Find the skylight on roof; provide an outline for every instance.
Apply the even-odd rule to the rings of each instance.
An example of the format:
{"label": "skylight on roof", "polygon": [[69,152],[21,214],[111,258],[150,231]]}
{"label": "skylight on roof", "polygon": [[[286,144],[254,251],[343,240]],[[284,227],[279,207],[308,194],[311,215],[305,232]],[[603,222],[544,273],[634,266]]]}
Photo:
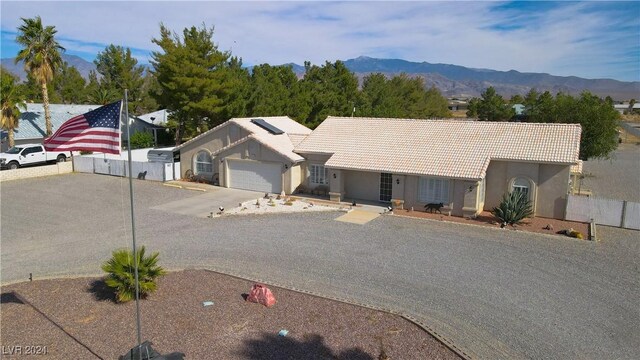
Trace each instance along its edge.
{"label": "skylight on roof", "polygon": [[251,122],[260,127],[275,135],[284,134],[284,131],[274,126],[263,119],[251,119]]}

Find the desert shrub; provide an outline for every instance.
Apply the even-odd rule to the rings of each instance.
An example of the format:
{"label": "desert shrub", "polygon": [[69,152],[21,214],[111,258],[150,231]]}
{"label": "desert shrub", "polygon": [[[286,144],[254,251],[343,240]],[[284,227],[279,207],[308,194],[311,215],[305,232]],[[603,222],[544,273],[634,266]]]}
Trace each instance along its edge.
{"label": "desert shrub", "polygon": [[504,194],[500,204],[492,210],[492,214],[499,219],[501,223],[510,225],[519,224],[524,219],[532,215],[533,213],[531,202],[528,198],[526,194],[520,191],[515,191]]}
{"label": "desert shrub", "polygon": [[131,135],[130,140],[131,145],[131,149],[149,148],[154,146],[154,139],[152,134],[148,132],[139,131]]}
{"label": "desert shrub", "polygon": [[[117,302],[126,302],[135,299],[135,267],[133,251],[126,249],[121,249],[113,251],[111,258],[102,265],[102,270],[107,273],[105,280],[106,285],[115,290]],[[142,298],[155,291],[157,287],[157,279],[161,276],[165,275],[166,271],[161,267],[157,265],[159,252],[152,253],[150,256],[145,256],[145,247],[141,246],[137,251],[138,267],[139,291],[140,297]]]}

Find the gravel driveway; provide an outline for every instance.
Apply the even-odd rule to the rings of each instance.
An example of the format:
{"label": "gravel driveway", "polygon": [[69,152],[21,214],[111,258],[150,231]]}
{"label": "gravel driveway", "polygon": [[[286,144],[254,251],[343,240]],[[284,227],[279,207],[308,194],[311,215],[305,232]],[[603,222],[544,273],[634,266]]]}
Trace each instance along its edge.
{"label": "gravel driveway", "polygon": [[[290,287],[320,292],[325,295],[351,299],[404,312],[424,322],[468,353],[480,358],[635,358],[640,347],[640,277],[638,232],[600,227],[604,241],[595,243],[517,232],[387,216],[380,217],[363,226],[334,221],[340,213],[270,215],[205,219],[150,209],[155,206],[197,195],[184,190],[165,187],[157,183],[135,181],[137,242],[161,253],[161,264],[169,268],[207,268]],[[120,178],[83,174],[59,176],[2,183],[2,194],[2,283],[26,280],[30,272],[37,278],[79,274],[100,274],[99,266],[115,247],[129,247],[131,242],[127,182]]]}

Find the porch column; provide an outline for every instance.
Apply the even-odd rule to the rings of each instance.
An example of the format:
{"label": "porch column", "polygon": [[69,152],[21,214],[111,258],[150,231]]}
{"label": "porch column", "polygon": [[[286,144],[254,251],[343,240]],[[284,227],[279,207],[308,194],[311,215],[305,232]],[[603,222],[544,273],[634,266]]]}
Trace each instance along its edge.
{"label": "porch column", "polygon": [[329,169],[328,174],[329,172],[329,189],[330,187],[329,196],[331,201],[339,202],[343,199],[345,194],[344,191],[344,171],[337,169]]}
{"label": "porch column", "polygon": [[464,189],[464,199],[462,211],[463,211],[463,216],[468,217],[474,217],[479,214],[480,210],[478,208],[479,195],[478,191],[479,187],[479,182],[471,181],[462,181],[461,183]]}

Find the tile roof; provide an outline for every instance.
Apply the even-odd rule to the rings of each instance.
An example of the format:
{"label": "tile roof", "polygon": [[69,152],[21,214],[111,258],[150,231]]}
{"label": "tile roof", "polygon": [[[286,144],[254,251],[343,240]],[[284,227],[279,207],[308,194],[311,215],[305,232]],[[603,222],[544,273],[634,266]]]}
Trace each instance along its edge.
{"label": "tile roof", "polygon": [[294,149],[298,153],[316,153],[333,154],[326,163],[326,167],[405,174],[436,176],[465,179],[483,179],[490,160],[507,160],[527,162],[574,164],[578,162],[581,128],[578,124],[547,124],[442,120],[329,117],[321,124]]}
{"label": "tile roof", "polygon": [[[311,133],[310,129],[290,118],[285,116],[273,116],[271,117],[261,117],[233,118],[222,124],[178,146],[176,150],[181,148],[229,124],[233,123],[245,129],[250,135],[223,148],[216,152],[217,153],[244,142],[250,137],[293,162],[299,162],[305,159],[301,156],[293,152],[295,142],[301,141],[301,137],[306,136]],[[260,118],[283,131],[283,134],[275,135],[250,121],[254,119]]]}

